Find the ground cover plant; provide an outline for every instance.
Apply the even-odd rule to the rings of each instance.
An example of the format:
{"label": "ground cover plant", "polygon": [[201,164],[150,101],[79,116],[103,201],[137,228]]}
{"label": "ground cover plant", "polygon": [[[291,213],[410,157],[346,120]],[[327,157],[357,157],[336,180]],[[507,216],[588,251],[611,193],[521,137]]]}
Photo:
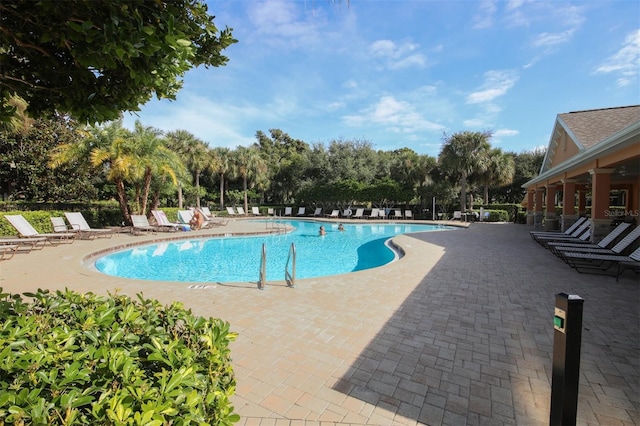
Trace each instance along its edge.
{"label": "ground cover plant", "polygon": [[136,300],[120,295],[99,296],[68,291],[24,293],[25,297],[2,292],[0,287],[0,424],[33,424],[66,425],[94,424],[109,425],[230,425],[239,420],[229,400],[235,389],[235,379],[231,362],[229,344],[235,337],[227,323],[219,319],[195,317],[178,302],[164,307],[158,301],[145,299],[140,294]]}

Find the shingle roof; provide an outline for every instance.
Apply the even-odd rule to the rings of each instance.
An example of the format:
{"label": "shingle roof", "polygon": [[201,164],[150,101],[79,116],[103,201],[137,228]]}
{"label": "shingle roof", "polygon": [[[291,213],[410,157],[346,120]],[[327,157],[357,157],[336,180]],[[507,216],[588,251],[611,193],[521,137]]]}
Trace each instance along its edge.
{"label": "shingle roof", "polygon": [[566,125],[574,136],[579,140],[575,141],[582,144],[585,149],[595,145],[627,127],[635,123],[640,121],[640,105],[580,111],[559,114],[558,116]]}

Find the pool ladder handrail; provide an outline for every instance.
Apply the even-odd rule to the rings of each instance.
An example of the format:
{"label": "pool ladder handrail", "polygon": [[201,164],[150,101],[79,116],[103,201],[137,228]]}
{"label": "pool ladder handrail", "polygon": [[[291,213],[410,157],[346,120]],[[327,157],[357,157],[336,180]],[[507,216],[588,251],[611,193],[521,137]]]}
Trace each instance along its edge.
{"label": "pool ladder handrail", "polygon": [[[292,241],[290,248],[287,260],[285,267],[285,280],[288,287],[293,288],[295,287],[296,273],[296,252],[295,245]],[[290,274],[289,270],[289,264],[290,260],[292,266]]]}
{"label": "pool ladder handrail", "polygon": [[285,233],[287,228],[286,224],[281,224],[278,222],[278,218],[274,217],[266,221],[265,226],[265,227],[268,231],[269,228],[274,229],[280,234],[281,233]]}
{"label": "pool ladder handrail", "polygon": [[266,282],[266,244],[264,243],[263,242],[262,247],[260,270],[258,283],[258,289],[263,290],[265,286]]}

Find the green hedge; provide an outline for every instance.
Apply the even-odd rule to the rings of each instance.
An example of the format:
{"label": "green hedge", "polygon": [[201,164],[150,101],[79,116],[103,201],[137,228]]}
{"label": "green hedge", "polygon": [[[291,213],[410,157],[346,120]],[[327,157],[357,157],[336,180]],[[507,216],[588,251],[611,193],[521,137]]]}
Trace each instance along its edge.
{"label": "green hedge", "polygon": [[510,220],[510,216],[508,212],[504,210],[485,210],[485,214],[487,211],[489,214],[489,218],[484,218],[483,221],[490,222],[505,222]]}
{"label": "green hedge", "polygon": [[162,307],[158,301],[143,299],[139,294],[137,302],[125,296],[112,295],[105,297],[68,291],[51,294],[40,289],[36,294],[25,293],[31,302],[25,302],[20,296],[3,293],[0,287],[0,424],[84,425],[89,424],[112,425],[230,425],[239,420],[229,400],[235,390],[235,379],[230,361],[229,342],[237,337],[229,329],[229,324],[218,319],[196,317],[178,303]]}

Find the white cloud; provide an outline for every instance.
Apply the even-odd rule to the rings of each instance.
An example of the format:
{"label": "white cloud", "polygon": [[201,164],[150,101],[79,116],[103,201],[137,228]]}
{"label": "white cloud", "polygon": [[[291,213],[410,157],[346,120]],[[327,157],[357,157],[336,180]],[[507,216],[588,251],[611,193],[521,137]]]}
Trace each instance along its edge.
{"label": "white cloud", "polygon": [[507,137],[516,136],[520,133],[519,132],[518,130],[510,129],[499,129],[494,132],[493,131],[493,136],[497,138],[502,137]]}
{"label": "white cloud", "polygon": [[412,67],[412,66],[423,67],[426,65],[426,56],[420,53],[414,53],[419,49],[420,45],[409,42],[405,42],[397,44],[391,40],[378,40],[372,43],[369,48],[369,52],[371,56],[380,58],[386,61],[386,66],[390,69],[396,69]]}
{"label": "white cloud", "polygon": [[[213,147],[225,147],[234,148],[238,146],[247,146],[255,142],[255,134],[246,134],[243,130],[246,122],[256,120],[268,114],[265,110],[252,105],[236,106],[222,105],[207,98],[187,93],[183,93],[180,100],[171,102],[165,101],[153,101],[153,108],[164,105],[155,112],[144,109],[139,118],[146,126],[151,126],[166,132],[183,129],[188,131]],[[133,128],[133,124],[138,117],[127,114],[124,118],[124,127]]]}
{"label": "white cloud", "polygon": [[404,133],[409,133],[423,131],[441,131],[445,129],[442,125],[429,121],[420,114],[413,105],[407,102],[395,99],[393,96],[387,95],[380,98],[377,103],[365,109],[359,114],[343,116],[343,120],[347,125],[359,127],[367,125],[381,126],[388,131]]}
{"label": "white cloud", "polygon": [[496,98],[502,96],[507,93],[507,91],[513,87],[519,78],[516,72],[512,70],[491,70],[484,73],[485,80],[480,89],[468,95],[467,99],[467,103],[470,104],[485,103],[490,102]]}
{"label": "white cloud", "polygon": [[497,2],[494,0],[489,1],[484,1],[480,3],[479,10],[475,17],[474,15],[472,28],[476,29],[485,29],[491,27],[493,24],[495,15],[497,11]]}
{"label": "white cloud", "polygon": [[485,127],[486,125],[484,121],[480,119],[477,118],[473,119],[464,120],[462,124],[466,127],[473,128],[478,128]]}
{"label": "white cloud", "polygon": [[640,28],[627,35],[620,50],[606,59],[603,63],[596,68],[594,72],[598,74],[620,73],[621,75],[618,79],[618,85],[622,87],[630,85],[632,81],[638,74],[638,69],[640,61]]}
{"label": "white cloud", "polygon": [[291,49],[306,45],[319,43],[322,39],[320,28],[325,21],[322,16],[318,15],[315,10],[305,16],[298,3],[294,2],[278,0],[248,2],[247,14],[253,27],[252,32],[260,36],[262,43],[284,45]]}
{"label": "white cloud", "polygon": [[547,33],[547,32],[539,34],[532,44],[535,47],[551,47],[566,43],[568,41],[572,38],[574,31],[572,30],[569,30],[558,33]]}
{"label": "white cloud", "polygon": [[358,88],[358,84],[355,80],[351,79],[346,81],[341,86],[347,89],[356,89]]}

